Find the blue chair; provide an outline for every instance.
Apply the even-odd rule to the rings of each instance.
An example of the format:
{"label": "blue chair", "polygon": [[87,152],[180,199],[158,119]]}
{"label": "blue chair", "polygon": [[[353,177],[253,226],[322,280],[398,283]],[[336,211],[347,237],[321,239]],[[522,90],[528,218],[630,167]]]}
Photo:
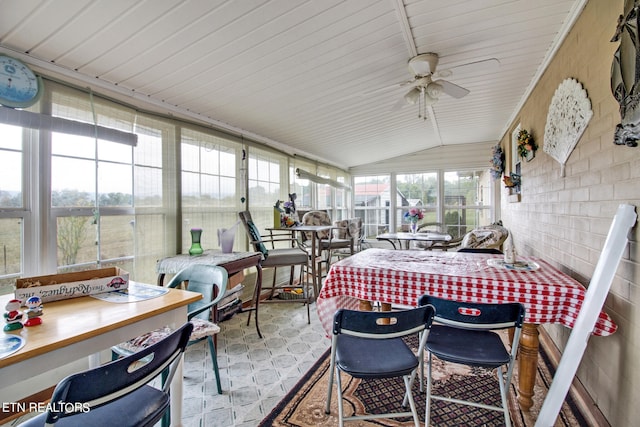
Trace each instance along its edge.
{"label": "blue chair", "polygon": [[[360,311],[342,309],[336,312],[334,318],[327,400],[325,412],[329,415],[334,378],[337,389],[339,427],[343,427],[344,421],[382,419],[412,416],[416,427],[420,425],[418,414],[411,390],[418,368],[422,366],[423,351],[434,314],[433,307],[426,305],[414,309],[386,312]],[[403,377],[405,387],[405,399],[409,402],[411,411],[382,414],[364,414],[344,417],[341,377],[340,372],[345,372],[353,377],[362,379]],[[412,351],[402,338],[414,334],[421,334],[417,351]],[[399,402],[406,406],[400,395]]]}
{"label": "blue chair", "polygon": [[[187,290],[202,294],[202,299],[188,305],[188,319],[194,326],[188,345],[192,345],[205,339],[208,341],[218,393],[222,394],[222,390],[214,338],[216,334],[220,332],[219,326],[211,320],[213,309],[224,296],[227,287],[228,277],[227,271],[220,266],[194,264],[187,267],[176,274],[167,285],[168,288],[174,288],[184,283]],[[163,327],[140,336],[111,348],[114,358],[121,356],[127,356],[155,343],[171,333],[170,327]]]}
{"label": "blue chair", "polygon": [[[507,399],[525,312],[524,306],[519,303],[489,304],[458,302],[424,295],[419,298],[419,305],[432,306],[437,311],[426,344],[428,357],[427,392],[425,425],[429,425],[432,399],[504,412],[506,426],[511,427]],[[432,394],[432,360],[434,355],[442,361],[496,370],[500,390],[502,406],[488,405],[481,403],[453,398],[449,396],[437,396]],[[509,352],[498,335],[494,330],[515,328]]]}
{"label": "blue chair", "polygon": [[[192,323],[187,323],[158,342],[128,356],[90,370],[68,376],[57,384],[46,412],[24,422],[18,427],[54,426],[67,427],[71,426],[88,427],[152,427],[163,418],[170,405],[169,387],[177,365],[187,345],[193,327]],[[169,373],[161,390],[147,384],[168,369]]]}

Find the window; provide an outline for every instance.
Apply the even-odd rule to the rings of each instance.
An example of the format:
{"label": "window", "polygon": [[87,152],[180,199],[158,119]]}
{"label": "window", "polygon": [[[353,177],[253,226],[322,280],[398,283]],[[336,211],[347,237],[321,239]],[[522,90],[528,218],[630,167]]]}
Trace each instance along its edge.
{"label": "window", "polygon": [[444,222],[449,233],[454,237],[461,236],[475,227],[489,224],[491,216],[491,179],[488,171],[466,171],[462,172],[445,172],[444,177]]}
{"label": "window", "polygon": [[127,145],[80,136],[54,132],[51,136],[51,214],[56,219],[57,241],[57,264],[60,271],[72,270],[76,267],[112,261],[132,260],[134,255],[133,166],[133,147]]}
{"label": "window", "polygon": [[382,232],[389,231],[390,215],[391,188],[389,175],[380,175],[376,176],[362,176],[354,178],[354,204],[355,216],[363,219],[363,230],[367,238],[374,237]]}
{"label": "window", "polygon": [[218,228],[229,228],[238,221],[237,212],[240,207],[240,199],[239,195],[244,193],[238,185],[237,172],[240,168],[239,161],[242,157],[242,148],[241,144],[212,135],[189,129],[183,129],[181,143],[182,187],[182,215],[183,219],[182,242],[182,253],[189,249],[191,243],[190,228],[199,228],[203,230],[201,243],[206,247],[213,248],[218,247],[217,236],[216,232]]}
{"label": "window", "polygon": [[321,210],[325,210],[328,212],[332,219],[336,219],[336,198],[335,200],[337,186],[335,184],[335,171],[331,168],[323,166],[317,168],[317,176],[325,179],[325,182],[317,182],[316,187],[318,196],[317,199],[316,207]]}
{"label": "window", "polygon": [[289,176],[291,192],[295,192],[297,196],[296,203],[298,211],[308,211],[316,208],[316,205],[314,201],[314,183],[309,179],[297,175],[296,170],[315,171],[315,167],[311,162],[307,162],[297,158],[290,163],[289,169],[290,171]]}
{"label": "window", "polygon": [[[282,184],[286,182],[287,164],[287,159],[282,155],[255,148],[251,148],[249,154],[248,181],[250,210],[254,221],[260,230],[269,227],[273,227],[273,208],[277,200],[286,201],[288,198],[287,186]],[[297,201],[301,200],[300,194]]]}
{"label": "window", "polygon": [[404,174],[398,174],[396,178],[398,195],[396,226],[397,230],[405,230],[408,224],[403,222],[403,215],[412,207],[418,207],[423,211],[424,217],[421,223],[432,222],[439,222],[438,208],[439,204],[438,175],[435,171],[430,173]]}
{"label": "window", "polygon": [[388,175],[354,176],[354,206],[356,216],[362,217],[367,239],[383,232],[407,230],[408,224],[403,221],[403,215],[411,207],[419,207],[425,214],[421,223],[430,222],[439,222],[444,224],[453,237],[461,236],[475,227],[490,224],[493,216],[493,183],[488,170],[448,171],[439,170],[419,173]]}
{"label": "window", "polygon": [[19,127],[0,124],[0,184],[0,253],[2,257],[0,263],[0,295],[5,289],[11,290],[16,277],[19,277],[23,269],[23,238],[25,218],[28,214],[24,204],[24,194],[22,182],[23,170],[23,129]]}
{"label": "window", "polygon": [[176,171],[175,156],[167,154],[175,152],[175,127],[171,124],[144,116],[137,116],[135,132],[138,137],[138,143],[134,150],[134,177],[133,181],[135,218],[132,226],[134,230],[134,266],[130,273],[135,274],[135,280],[154,284],[156,279],[155,271],[156,261],[169,253],[175,253],[177,245],[176,239],[175,208],[174,204],[177,192],[176,185]]}

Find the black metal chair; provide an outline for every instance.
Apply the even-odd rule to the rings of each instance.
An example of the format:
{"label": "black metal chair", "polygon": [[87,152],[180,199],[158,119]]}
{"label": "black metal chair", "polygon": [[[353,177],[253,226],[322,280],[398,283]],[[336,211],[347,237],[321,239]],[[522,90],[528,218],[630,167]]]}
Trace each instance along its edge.
{"label": "black metal chair", "polygon": [[[284,290],[285,287],[276,285],[276,268],[286,267],[290,268],[289,283],[286,287],[290,289],[299,289],[303,291],[302,298],[287,300],[272,300],[276,302],[301,302],[307,304],[307,311],[308,323],[310,323],[310,305],[318,295],[319,289],[313,288],[313,296],[310,292],[310,287],[314,287],[315,281],[308,281],[305,274],[310,258],[309,253],[298,246],[298,242],[286,228],[283,233],[267,236],[263,236],[253,221],[250,211],[243,211],[238,213],[248,236],[250,244],[256,252],[261,252],[264,258],[261,264],[262,268],[274,268],[272,285],[269,287],[262,285],[260,289],[256,288],[254,295],[254,304],[258,305],[261,290],[270,290],[269,298],[273,297],[276,290]],[[300,268],[299,282],[295,285],[294,280],[296,266]],[[250,320],[251,312],[249,312],[248,324]]]}
{"label": "black metal chair", "polygon": [[[525,307],[519,303],[491,304],[456,302],[425,295],[419,298],[419,306],[435,306],[436,314],[426,344],[428,356],[427,391],[425,425],[429,425],[432,400],[438,400],[503,412],[506,426],[511,427],[507,398],[525,313]],[[488,405],[483,403],[458,399],[448,396],[437,396],[432,394],[432,359],[434,355],[443,361],[496,370],[500,390],[502,406]],[[509,352],[498,334],[493,330],[515,328]]]}
{"label": "black metal chair", "polygon": [[[170,405],[169,387],[177,365],[187,345],[193,327],[192,323],[185,323],[182,327],[155,344],[131,355],[90,370],[68,376],[59,382],[55,388],[47,411],[22,423],[20,427],[52,426],[133,427],[151,427],[163,418]],[[167,379],[161,390],[147,384],[164,372],[170,367]]]}
{"label": "black metal chair", "polygon": [[[434,314],[433,307],[426,305],[414,309],[386,312],[358,311],[342,309],[336,312],[334,318],[327,402],[325,412],[329,415],[334,378],[337,388],[339,427],[343,426],[344,421],[394,418],[412,416],[416,427],[420,424],[416,407],[411,391],[412,386],[423,356],[423,351]],[[344,416],[341,376],[342,371],[354,377],[363,379],[403,377],[405,387],[405,399],[409,402],[411,411],[382,414],[355,414],[349,417]],[[413,334],[421,334],[417,351],[413,352],[401,338]],[[406,407],[401,395],[398,400]]]}

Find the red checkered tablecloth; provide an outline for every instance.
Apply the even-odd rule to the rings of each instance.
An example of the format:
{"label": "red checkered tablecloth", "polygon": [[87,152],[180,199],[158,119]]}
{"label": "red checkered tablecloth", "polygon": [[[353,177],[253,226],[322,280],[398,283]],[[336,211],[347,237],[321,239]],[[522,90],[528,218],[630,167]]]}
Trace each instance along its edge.
{"label": "red checkered tablecloth", "polygon": [[[536,263],[540,267],[532,271],[524,271],[489,265],[487,261],[491,258],[501,259],[501,255],[494,255],[456,252],[406,251],[379,249],[369,249],[332,264],[317,300],[317,311],[324,329],[330,334],[333,315],[338,308],[358,309],[359,300],[384,302],[402,306],[415,306],[419,297],[424,294],[456,300],[492,303],[507,302],[519,302],[525,305],[526,311],[525,322],[534,324],[559,323],[572,329],[585,296],[586,289],[578,282],[541,259],[521,256],[520,260]],[[617,326],[606,313],[601,312],[593,332],[596,335],[605,336],[616,332]]]}

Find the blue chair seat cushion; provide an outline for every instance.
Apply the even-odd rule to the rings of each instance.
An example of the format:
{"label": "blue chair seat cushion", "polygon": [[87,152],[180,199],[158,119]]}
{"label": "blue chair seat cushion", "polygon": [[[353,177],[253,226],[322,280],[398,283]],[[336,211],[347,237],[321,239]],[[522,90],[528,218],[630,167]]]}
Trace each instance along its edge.
{"label": "blue chair seat cushion", "polygon": [[401,338],[383,339],[369,339],[342,334],[337,336],[336,363],[341,370],[357,378],[387,378],[408,375],[418,366],[418,359],[412,351]]}
{"label": "blue chair seat cushion", "polygon": [[[134,427],[154,426],[162,417],[169,404],[169,395],[151,386],[145,386],[105,406],[93,408],[87,412],[61,418],[55,423],[56,427]],[[43,427],[48,413],[44,412],[24,422],[20,427]],[[143,420],[151,420],[147,424]]]}
{"label": "blue chair seat cushion", "polygon": [[510,355],[506,350],[501,338],[497,333],[490,331],[482,331],[454,328],[434,324],[429,333],[426,345],[426,349],[439,358],[446,361],[492,369],[507,364],[510,360]]}

